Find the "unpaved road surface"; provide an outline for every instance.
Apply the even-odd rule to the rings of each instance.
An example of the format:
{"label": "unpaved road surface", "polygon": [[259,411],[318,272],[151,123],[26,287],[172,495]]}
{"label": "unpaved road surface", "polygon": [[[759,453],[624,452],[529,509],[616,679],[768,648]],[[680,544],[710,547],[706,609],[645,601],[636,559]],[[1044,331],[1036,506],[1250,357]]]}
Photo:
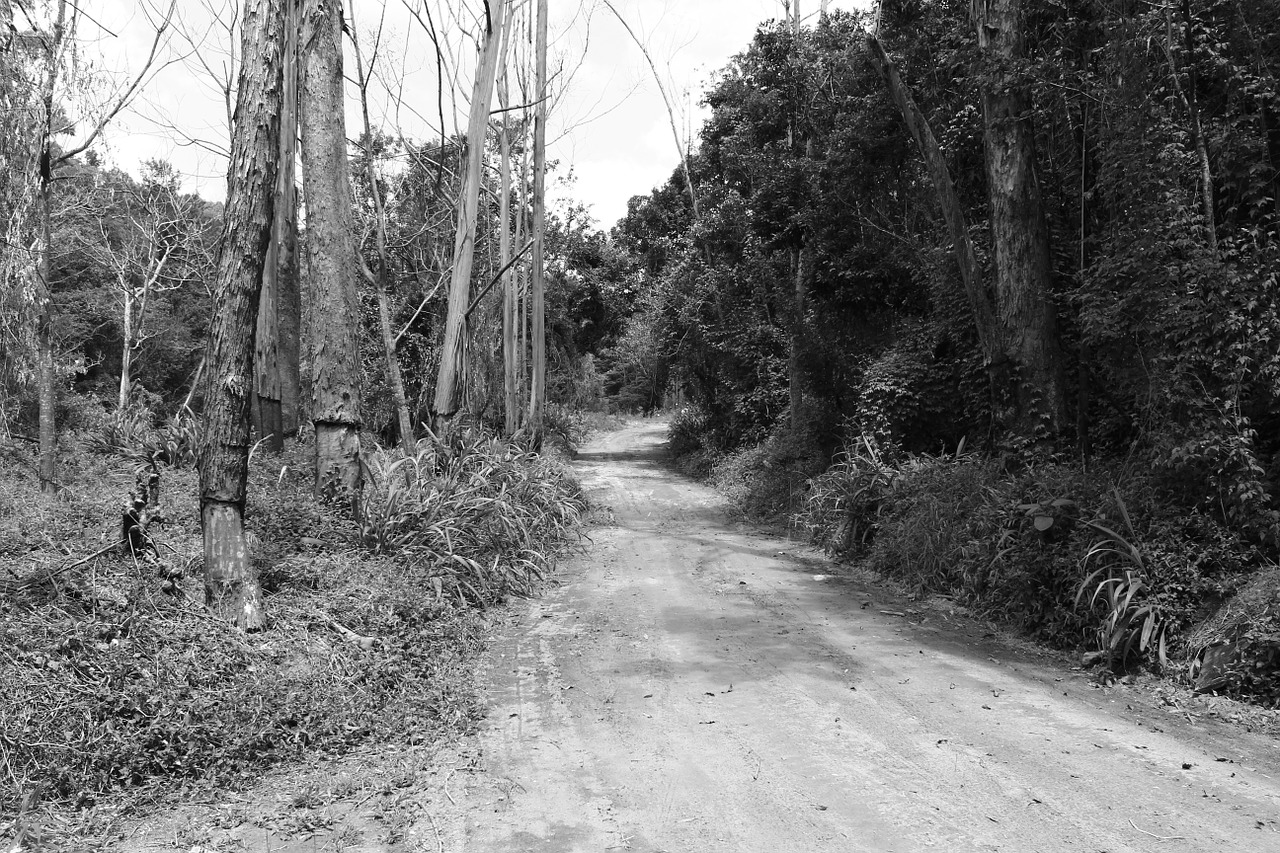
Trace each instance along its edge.
{"label": "unpaved road surface", "polygon": [[577,464],[594,501],[611,506],[615,523],[593,532],[594,546],[564,567],[559,588],[524,606],[497,631],[487,676],[492,709],[474,767],[452,771],[431,828],[418,827],[419,849],[466,851],[760,851],[1227,851],[1280,853],[1280,764],[1275,741],[1203,722],[1192,725],[1174,708],[1156,708],[1140,688],[1100,688],[1059,662],[1000,645],[966,619],[906,603],[846,577],[795,543],[769,538],[736,524],[715,494],[672,473],[663,463],[664,424],[649,421],[604,437],[583,450]]}

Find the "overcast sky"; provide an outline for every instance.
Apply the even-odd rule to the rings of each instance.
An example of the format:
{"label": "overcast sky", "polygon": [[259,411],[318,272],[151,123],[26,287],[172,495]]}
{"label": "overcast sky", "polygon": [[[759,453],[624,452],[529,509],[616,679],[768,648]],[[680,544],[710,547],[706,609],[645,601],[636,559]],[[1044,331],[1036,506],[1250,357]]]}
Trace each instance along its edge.
{"label": "overcast sky", "polygon": [[[553,62],[565,67],[564,89],[549,123],[550,157],[561,162],[560,177],[571,167],[576,181],[554,191],[587,204],[600,227],[611,227],[625,212],[628,199],[665,181],[679,161],[664,105],[643,56],[609,10],[588,0],[550,0]],[[227,35],[208,11],[228,7],[230,0],[178,0],[185,36],[171,39],[170,50],[186,56],[157,73],[135,108],[120,116],[104,142],[107,161],[133,172],[142,158],[157,157],[171,160],[188,179],[187,187],[216,200],[224,195],[225,161],[216,149],[226,148],[225,105],[214,81],[230,67]],[[713,75],[748,44],[760,22],[783,15],[781,0],[615,0],[615,5],[648,46],[681,113],[682,133],[700,126],[703,116],[697,105]],[[405,10],[421,0],[348,0],[369,53],[371,35],[385,13],[379,67],[386,79],[406,80],[398,110],[383,88],[375,98],[373,123],[398,127],[411,138],[428,138],[427,120],[436,125],[435,62],[424,32]],[[94,5],[98,26],[86,22],[81,31],[85,54],[116,80],[126,79],[147,54],[149,25],[136,0],[108,0]],[[446,124],[454,131],[453,104],[456,98],[460,127],[471,85],[474,20],[463,4],[430,0],[434,10],[449,6],[462,10],[453,21],[436,19],[461,61],[457,84],[446,87]],[[830,9],[867,8],[871,0],[831,0]],[[819,0],[801,0],[802,15],[816,16]],[[355,137],[358,112],[350,112],[348,134]]]}

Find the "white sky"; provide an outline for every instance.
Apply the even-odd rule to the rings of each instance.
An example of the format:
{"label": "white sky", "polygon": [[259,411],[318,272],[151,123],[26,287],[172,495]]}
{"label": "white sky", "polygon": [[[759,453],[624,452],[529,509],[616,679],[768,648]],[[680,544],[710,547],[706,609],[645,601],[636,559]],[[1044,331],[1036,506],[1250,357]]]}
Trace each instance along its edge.
{"label": "white sky", "polygon": [[[561,161],[561,177],[571,165],[576,183],[555,191],[587,204],[600,227],[611,227],[625,212],[628,199],[665,181],[679,161],[664,106],[644,58],[613,15],[595,0],[550,0],[552,52],[573,73],[549,120],[549,157]],[[134,172],[142,158],[170,159],[188,179],[186,187],[214,200],[224,196],[225,160],[207,148],[226,146],[225,104],[186,40],[172,37],[169,52],[188,56],[158,72],[134,107],[117,117],[99,150],[110,163]],[[681,113],[682,133],[697,129],[705,114],[696,107],[713,75],[748,44],[759,22],[783,16],[782,0],[615,0],[615,5],[648,46]],[[408,137],[420,140],[433,136],[418,116],[436,116],[435,56],[422,28],[409,17],[406,6],[418,7],[422,0],[347,0],[348,14],[354,8],[366,54],[380,15],[386,14],[381,63],[389,78],[405,78],[403,107],[396,113],[384,92],[377,96],[372,123],[401,127]],[[166,0],[101,0],[91,13],[100,26],[82,24],[83,54],[115,80],[125,80],[144,60],[151,37],[141,3],[158,4]],[[178,11],[206,63],[217,73],[225,73],[229,40],[225,31],[210,25],[210,10],[230,5],[230,0],[178,0]],[[455,97],[459,127],[465,125],[464,109],[470,94],[474,45],[466,31],[474,29],[474,16],[436,21],[456,55],[465,57],[457,86],[445,88],[445,119],[453,132]],[[867,8],[871,0],[830,0],[830,9]],[[801,0],[802,15],[816,16],[819,0]],[[347,135],[358,135],[353,94]],[[464,3],[429,0],[433,10]],[[478,0],[465,0],[465,7],[480,8]]]}

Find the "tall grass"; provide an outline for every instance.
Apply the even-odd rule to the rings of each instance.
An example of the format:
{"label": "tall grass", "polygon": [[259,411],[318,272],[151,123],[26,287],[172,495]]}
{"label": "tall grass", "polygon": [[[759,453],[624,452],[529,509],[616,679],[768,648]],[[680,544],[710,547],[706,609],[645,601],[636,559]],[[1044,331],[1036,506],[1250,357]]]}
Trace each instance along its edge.
{"label": "tall grass", "polygon": [[429,570],[430,582],[438,594],[485,605],[511,594],[528,595],[543,577],[557,550],[574,539],[586,507],[580,487],[560,464],[496,439],[474,435],[460,437],[445,445],[428,439],[419,443],[414,456],[406,457],[395,451],[382,451],[368,457],[365,493],[361,503],[360,529],[362,545],[377,554],[393,555]]}

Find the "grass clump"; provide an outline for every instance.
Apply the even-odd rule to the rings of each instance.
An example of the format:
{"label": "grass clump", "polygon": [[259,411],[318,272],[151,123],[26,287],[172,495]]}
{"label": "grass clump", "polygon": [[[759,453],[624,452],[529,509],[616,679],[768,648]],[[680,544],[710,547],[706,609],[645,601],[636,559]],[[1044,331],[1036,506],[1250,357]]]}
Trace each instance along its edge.
{"label": "grass clump", "polygon": [[412,458],[384,450],[368,459],[368,483],[361,507],[361,540],[369,550],[426,568],[429,587],[439,595],[484,605],[513,594],[528,595],[543,577],[557,550],[575,536],[587,507],[580,488],[561,465],[508,443],[478,435],[460,437],[447,444],[423,441]]}

